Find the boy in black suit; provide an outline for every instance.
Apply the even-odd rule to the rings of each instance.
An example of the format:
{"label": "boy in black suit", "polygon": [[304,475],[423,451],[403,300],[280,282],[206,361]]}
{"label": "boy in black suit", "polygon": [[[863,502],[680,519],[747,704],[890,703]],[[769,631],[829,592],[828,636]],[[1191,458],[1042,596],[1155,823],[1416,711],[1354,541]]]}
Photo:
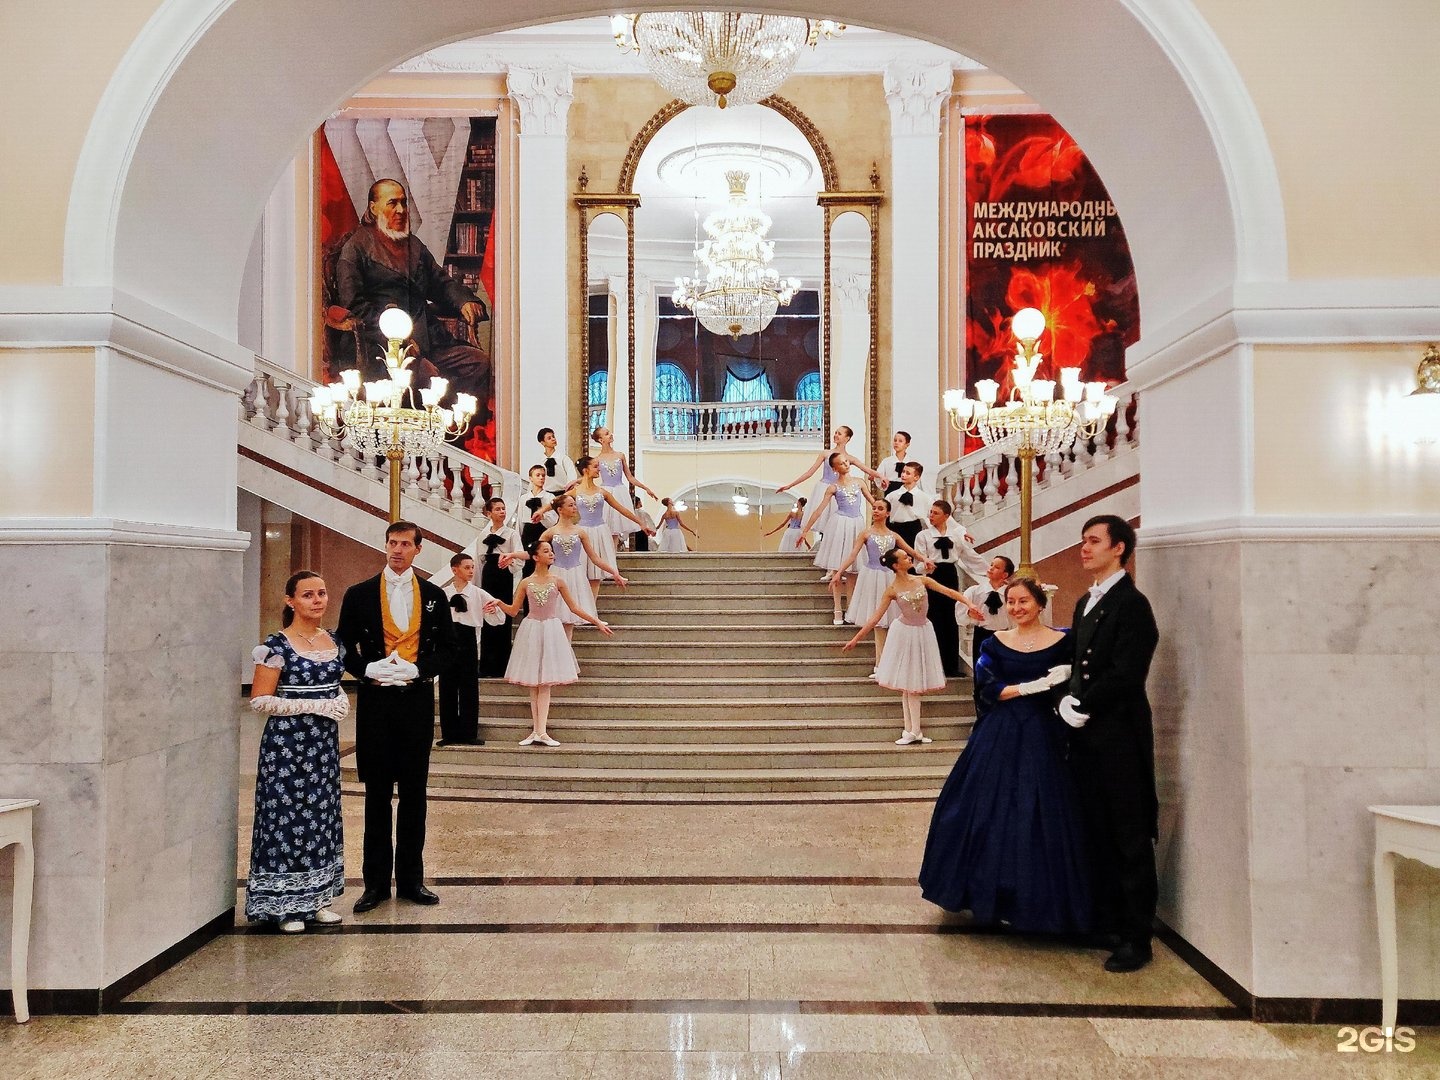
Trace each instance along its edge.
{"label": "boy in black suit", "polygon": [[[356,763],[365,791],[363,859],[364,889],[354,908],[356,914],[370,910],[389,897],[393,869],[397,896],[423,905],[438,904],[439,898],[422,883],[429,756],[434,726],[434,678],[450,666],[453,648],[452,620],[446,596],[439,587],[418,577],[411,566],[421,547],[420,529],[413,522],[392,522],[386,531],[386,565],[381,574],[349,587],[343,599],[336,635],[345,646],[345,669],[359,681],[356,714]],[[391,797],[397,790],[392,851]]]}
{"label": "boy in black suit", "polygon": [[1074,729],[1070,757],[1089,842],[1097,927],[1119,940],[1104,966],[1111,972],[1137,971],[1152,959],[1151,940],[1158,891],[1154,847],[1157,819],[1152,720],[1145,684],[1159,635],[1150,604],[1123,569],[1137,544],[1135,530],[1118,515],[1099,515],[1086,522],[1081,539],[1081,562],[1096,582],[1076,606],[1072,624],[1074,655],[1068,693],[1059,703],[1060,716]]}

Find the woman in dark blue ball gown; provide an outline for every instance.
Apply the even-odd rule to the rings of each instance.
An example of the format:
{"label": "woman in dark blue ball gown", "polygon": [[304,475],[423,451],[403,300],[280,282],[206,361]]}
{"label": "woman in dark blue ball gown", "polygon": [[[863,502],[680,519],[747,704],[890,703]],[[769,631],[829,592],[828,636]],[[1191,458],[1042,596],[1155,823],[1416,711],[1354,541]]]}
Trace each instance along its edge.
{"label": "woman in dark blue ball gown", "polygon": [[1038,933],[1087,933],[1091,928],[1091,899],[1081,816],[1063,752],[1063,726],[1053,707],[1050,689],[1068,680],[1072,647],[1067,633],[1046,627],[1039,619],[1048,598],[1036,583],[1022,579],[1007,586],[1005,600],[1014,628],[986,640],[974,668],[980,719],[936,802],[919,879],[924,898],[947,910],[971,912],[976,923]]}

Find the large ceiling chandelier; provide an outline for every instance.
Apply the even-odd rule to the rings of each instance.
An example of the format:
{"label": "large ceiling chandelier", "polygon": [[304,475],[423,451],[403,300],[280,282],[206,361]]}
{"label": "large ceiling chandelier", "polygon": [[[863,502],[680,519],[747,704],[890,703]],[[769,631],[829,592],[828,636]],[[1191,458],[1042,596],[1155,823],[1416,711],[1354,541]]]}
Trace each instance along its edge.
{"label": "large ceiling chandelier", "polygon": [[844,32],[845,25],[829,20],[812,20],[788,16],[727,12],[650,12],[612,17],[612,32],[621,50],[637,52],[650,73],[668,91],[693,106],[757,103],[774,92],[793,71],[803,47],[813,47],[822,36],[829,38]]}
{"label": "large ceiling chandelier", "polygon": [[695,257],[705,264],[707,271],[705,279],[678,277],[672,299],[676,305],[691,310],[706,329],[718,335],[725,334],[733,338],[756,333],[768,326],[780,305],[788,305],[801,283],[795,278],[782,279],[771,266],[774,244],[765,238],[772,224],[768,214],[745,204],[748,173],[736,170],[725,173],[730,190],[729,205],[710,213],[703,226],[709,238],[695,249]]}

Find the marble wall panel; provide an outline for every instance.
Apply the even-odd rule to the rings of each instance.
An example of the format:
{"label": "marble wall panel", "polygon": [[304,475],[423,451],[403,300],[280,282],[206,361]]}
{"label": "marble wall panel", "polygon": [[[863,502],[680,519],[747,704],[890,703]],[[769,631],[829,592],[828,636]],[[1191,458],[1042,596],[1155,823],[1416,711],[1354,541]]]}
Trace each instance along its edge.
{"label": "marble wall panel", "polygon": [[[31,949],[32,985],[38,988],[100,988],[120,978],[234,905],[237,752],[234,693],[239,678],[232,621],[239,613],[241,552],[189,547],[29,543],[0,545],[0,682],[7,694],[0,706],[0,796],[36,797],[36,909]],[[10,860],[0,860],[0,914],[8,921]]]}
{"label": "marble wall panel", "polygon": [[100,652],[104,649],[107,566],[105,545],[71,544],[0,544],[0,632],[0,653]]}
{"label": "marble wall panel", "polygon": [[1242,642],[1238,624],[1240,607],[1240,553],[1237,545],[1165,546],[1147,544],[1140,553],[1138,583],[1151,601],[1162,634],[1148,685],[1155,716],[1157,785],[1161,799],[1160,832],[1157,860],[1161,878],[1160,917],[1243,984],[1251,977],[1249,870],[1249,792]]}
{"label": "marble wall panel", "polygon": [[[1362,540],[1245,543],[1246,709],[1252,742],[1251,829],[1256,994],[1286,997],[1361,997],[1378,995],[1378,962],[1372,877],[1373,825],[1367,805],[1440,802],[1440,643],[1425,583],[1440,579],[1440,544],[1376,535]],[[1440,874],[1416,868],[1401,875],[1396,894],[1402,926],[1401,996],[1435,997],[1440,983],[1440,953],[1435,946],[1435,914],[1440,908]]]}

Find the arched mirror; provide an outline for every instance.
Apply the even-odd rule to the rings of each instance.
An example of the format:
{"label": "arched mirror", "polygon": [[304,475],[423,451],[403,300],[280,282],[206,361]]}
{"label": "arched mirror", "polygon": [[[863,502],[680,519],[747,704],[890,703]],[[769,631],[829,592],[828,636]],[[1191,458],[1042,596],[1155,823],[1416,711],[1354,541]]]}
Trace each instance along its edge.
{"label": "arched mirror", "polygon": [[[629,322],[627,312],[628,231],[626,221],[614,213],[600,213],[588,221],[585,276],[586,289],[585,328],[584,338],[586,349],[584,398],[585,404],[584,439],[599,426],[609,427],[614,433],[616,446],[624,449],[629,443],[628,400],[632,375],[629,360]],[[583,453],[594,453],[593,445]]]}
{"label": "arched mirror", "polygon": [[847,211],[835,215],[830,227],[830,335],[828,352],[831,390],[829,402],[833,423],[849,425],[856,432],[850,446],[854,452],[864,454],[871,445],[872,403],[869,392],[875,375],[872,369],[871,227],[868,218],[858,211]]}

